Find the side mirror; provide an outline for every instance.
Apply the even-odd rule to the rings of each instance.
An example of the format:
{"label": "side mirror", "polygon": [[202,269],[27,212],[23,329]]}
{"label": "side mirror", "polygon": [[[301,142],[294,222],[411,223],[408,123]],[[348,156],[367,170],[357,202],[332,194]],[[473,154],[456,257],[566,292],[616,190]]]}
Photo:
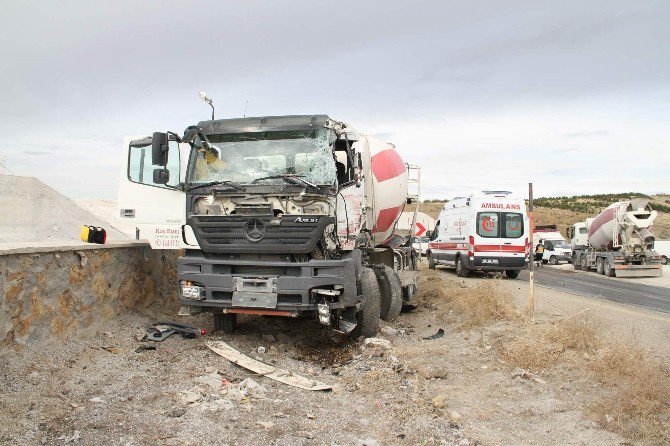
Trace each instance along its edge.
{"label": "side mirror", "polygon": [[[152,138],[152,165],[163,166],[167,165],[168,149],[168,137],[167,133],[154,132]],[[154,178],[156,178],[155,175],[155,170],[154,173]]]}
{"label": "side mirror", "polygon": [[161,169],[154,169],[153,174],[153,182],[156,184],[167,184],[169,181],[169,170],[168,170],[164,168],[159,168]]}

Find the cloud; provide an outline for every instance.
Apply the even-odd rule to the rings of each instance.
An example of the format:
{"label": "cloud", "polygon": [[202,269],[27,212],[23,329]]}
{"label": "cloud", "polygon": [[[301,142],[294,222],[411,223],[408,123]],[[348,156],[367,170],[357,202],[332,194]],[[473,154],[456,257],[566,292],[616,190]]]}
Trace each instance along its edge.
{"label": "cloud", "polygon": [[[0,71],[3,99],[0,103],[0,155],[7,155],[7,165],[17,173],[36,176],[71,196],[115,197],[123,136],[171,130],[181,133],[185,127],[209,116],[209,108],[197,98],[196,90],[204,90],[214,98],[218,117],[252,116],[276,114],[327,113],[353,124],[358,130],[395,143],[406,160],[423,166],[425,196],[436,197],[485,188],[511,188],[522,193],[531,179],[543,193],[606,191],[632,183],[646,190],[670,190],[667,178],[655,169],[668,161],[670,98],[670,2],[599,1],[557,4],[549,1],[407,2],[301,1],[288,4],[222,1],[167,3],[120,0],[108,5],[75,0],[67,2],[11,2],[4,6],[7,20],[0,31],[0,58],[6,62]],[[643,167],[654,161],[652,170],[621,165],[632,151]],[[596,180],[590,184],[580,179],[587,176]]]}
{"label": "cloud", "polygon": [[587,131],[575,132],[565,133],[563,136],[567,138],[579,138],[600,137],[609,136],[610,132],[606,130],[602,130]]}

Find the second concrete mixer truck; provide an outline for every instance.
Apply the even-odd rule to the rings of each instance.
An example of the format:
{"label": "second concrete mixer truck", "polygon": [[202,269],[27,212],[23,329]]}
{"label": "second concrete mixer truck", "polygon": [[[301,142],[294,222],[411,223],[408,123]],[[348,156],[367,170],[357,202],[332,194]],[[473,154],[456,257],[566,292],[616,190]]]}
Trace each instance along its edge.
{"label": "second concrete mixer truck", "polygon": [[183,136],[170,132],[128,138],[123,146],[118,207],[122,221],[132,222],[138,239],[147,239],[155,249],[185,249],[178,261],[179,300],[182,306],[180,314],[213,313],[216,330],[234,331],[239,314],[295,317],[303,313],[312,313],[319,322],[354,337],[375,335],[380,319],[393,320],[416,291],[417,256],[408,239],[395,234],[395,225],[408,199],[408,177],[411,173],[394,146],[358,132],[348,125],[325,115],[302,115],[210,120],[188,127]]}
{"label": "second concrete mixer truck", "polygon": [[600,274],[612,277],[651,277],[662,276],[662,257],[652,249],[655,239],[651,231],[651,227],[658,213],[650,208],[648,199],[634,198],[630,200],[613,203],[594,218],[575,224],[567,231],[572,243],[572,262],[575,269],[582,270],[594,269]]}

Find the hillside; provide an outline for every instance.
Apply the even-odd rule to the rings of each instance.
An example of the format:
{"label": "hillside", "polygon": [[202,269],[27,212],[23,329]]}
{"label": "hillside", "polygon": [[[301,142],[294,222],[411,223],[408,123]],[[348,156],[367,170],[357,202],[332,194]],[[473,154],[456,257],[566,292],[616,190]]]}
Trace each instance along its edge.
{"label": "hillside", "polygon": [[[576,222],[595,216],[611,203],[622,200],[628,199],[632,196],[642,196],[650,198],[652,207],[660,213],[653,226],[653,232],[658,239],[670,239],[670,194],[648,196],[637,193],[625,193],[623,194],[611,194],[589,195],[571,197],[539,198],[534,200],[535,208],[534,212],[535,224],[540,225],[556,224],[561,232],[565,234],[566,229]],[[445,201],[422,202],[418,209],[436,219]],[[413,206],[407,206],[406,210],[413,210]]]}

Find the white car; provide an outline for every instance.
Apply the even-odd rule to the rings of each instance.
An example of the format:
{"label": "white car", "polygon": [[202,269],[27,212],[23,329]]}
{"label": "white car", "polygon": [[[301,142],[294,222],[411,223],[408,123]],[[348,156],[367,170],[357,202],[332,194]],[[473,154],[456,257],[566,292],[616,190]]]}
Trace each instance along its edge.
{"label": "white car", "polygon": [[417,250],[421,255],[425,256],[427,251],[428,245],[428,244],[430,240],[428,237],[413,237],[412,240],[412,244],[413,248]]}

